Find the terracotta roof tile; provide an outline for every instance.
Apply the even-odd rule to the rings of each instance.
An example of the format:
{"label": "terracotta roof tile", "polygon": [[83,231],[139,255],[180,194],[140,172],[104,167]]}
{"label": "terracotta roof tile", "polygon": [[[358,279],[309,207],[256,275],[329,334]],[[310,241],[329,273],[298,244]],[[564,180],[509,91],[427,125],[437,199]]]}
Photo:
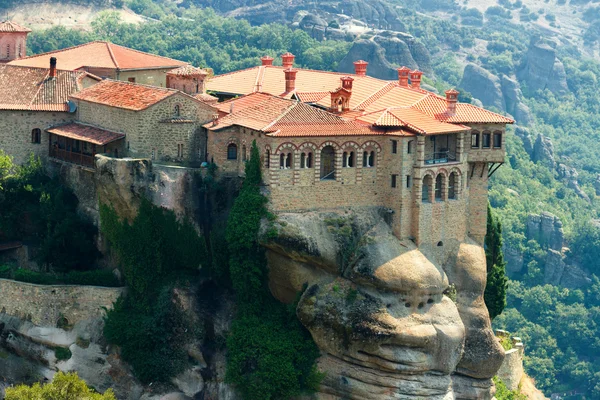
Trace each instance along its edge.
{"label": "terracotta roof tile", "polygon": [[210,75],[208,74],[210,73],[203,69],[191,66],[192,65],[184,65],[184,66],[171,70],[167,72],[167,75],[182,76],[205,76]]}
{"label": "terracotta roof tile", "polygon": [[6,65],[0,65],[0,109],[11,110],[56,111],[69,111],[67,103],[70,95],[83,89],[81,81],[86,77],[96,80],[100,79],[85,72],[63,71],[57,71],[57,78],[48,78],[49,70],[45,68],[35,68]]}
{"label": "terracotta roof tile", "polygon": [[104,105],[137,111],[143,110],[177,93],[182,93],[177,90],[137,84],[126,82],[106,79],[95,85],[71,96],[72,98]]}
{"label": "terracotta roof tile", "polygon": [[[387,81],[366,76],[350,75],[354,78],[350,103],[350,110],[357,111],[373,112],[393,107],[412,107],[442,122],[463,124],[474,123],[513,123],[513,120],[470,104],[458,103],[455,115],[447,115],[446,110],[446,99],[426,90],[400,86],[397,81]],[[279,95],[285,91],[285,78],[283,67],[271,66],[259,66],[213,77],[207,84],[208,90],[225,93],[243,95],[255,92],[261,92]],[[340,86],[340,78],[349,74],[297,68],[295,91],[291,93],[285,93],[286,98],[294,95],[302,102],[311,103],[324,107],[329,107],[330,103],[329,93]],[[384,118],[395,119],[390,114]],[[349,113],[344,114],[350,118]]]}
{"label": "terracotta roof tile", "polygon": [[218,103],[218,98],[214,96],[212,96],[206,93],[200,93],[193,96],[193,97],[201,101],[211,105],[216,106],[217,101]]}
{"label": "terracotta roof tile", "polygon": [[370,113],[363,116],[357,117],[357,119],[380,127],[400,127],[409,129],[419,134],[428,135],[451,133],[469,130],[469,128],[463,125],[446,123],[438,120],[416,109],[409,107],[394,107]]}
{"label": "terracotta roof tile", "polygon": [[26,33],[31,32],[31,29],[22,26],[14,22],[10,21],[3,21],[5,22],[0,22],[0,32]]}
{"label": "terracotta roof tile", "polygon": [[79,140],[98,145],[105,145],[125,137],[124,134],[109,131],[99,128],[78,123],[72,123],[70,124],[54,127],[47,130],[50,133],[69,138]]}
{"label": "terracotta roof tile", "polygon": [[255,93],[221,104],[221,111],[230,110],[233,103],[233,111],[228,115],[219,119],[217,125],[210,123],[204,126],[211,130],[219,130],[231,126],[236,125],[262,131],[271,136],[286,137],[335,136],[375,135],[382,134],[367,126],[300,102],[262,93]]}
{"label": "terracotta roof tile", "polygon": [[177,67],[186,65],[187,63],[180,61],[135,50],[104,41],[96,41],[64,49],[36,55],[12,61],[8,64],[15,65],[48,68],[51,56],[57,58],[57,68],[64,70],[75,70],[84,67],[90,67],[125,70],[130,69],[147,69]]}

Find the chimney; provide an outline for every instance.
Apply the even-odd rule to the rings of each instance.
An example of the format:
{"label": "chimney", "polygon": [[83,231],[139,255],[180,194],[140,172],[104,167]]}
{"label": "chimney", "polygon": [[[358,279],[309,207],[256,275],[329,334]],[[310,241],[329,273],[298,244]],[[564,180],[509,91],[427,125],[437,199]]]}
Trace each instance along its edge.
{"label": "chimney", "polygon": [[55,57],[51,57],[50,60],[50,64],[49,77],[51,78],[55,78],[57,75],[56,67],[57,65],[57,60]]}
{"label": "chimney", "polygon": [[282,60],[282,64],[285,69],[291,69],[293,66],[295,57],[292,53],[288,52],[281,56]]}
{"label": "chimney", "polygon": [[458,99],[459,92],[458,91],[454,89],[450,89],[445,92],[446,96],[447,110],[447,114],[451,115],[455,115],[456,113],[456,107]]}
{"label": "chimney", "polygon": [[414,70],[410,72],[411,87],[416,89],[420,89],[421,82],[421,78],[423,74],[423,72],[416,70]]}
{"label": "chimney", "polygon": [[261,58],[262,66],[272,66],[273,64],[274,59],[271,57],[267,55],[266,55]]}
{"label": "chimney", "polygon": [[358,76],[366,76],[367,70],[368,62],[367,62],[363,60],[358,60],[353,63],[355,68],[355,74]]}
{"label": "chimney", "polygon": [[295,88],[296,75],[298,71],[295,69],[289,68],[285,70],[284,69],[285,79],[285,92],[288,93],[294,91],[296,87]]}
{"label": "chimney", "polygon": [[397,69],[398,73],[399,85],[404,87],[408,87],[408,85],[410,69],[405,66],[402,67]]}
{"label": "chimney", "polygon": [[343,76],[345,77],[341,77],[342,88],[347,90],[351,92],[352,91],[353,81],[354,80],[352,77],[348,76]]}

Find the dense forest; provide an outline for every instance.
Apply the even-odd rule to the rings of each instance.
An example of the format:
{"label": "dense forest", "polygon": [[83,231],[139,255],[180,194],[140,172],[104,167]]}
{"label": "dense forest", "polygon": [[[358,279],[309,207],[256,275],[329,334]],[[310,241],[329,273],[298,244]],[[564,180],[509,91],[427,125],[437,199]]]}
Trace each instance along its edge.
{"label": "dense forest", "polygon": [[[490,190],[490,203],[502,224],[505,245],[523,253],[524,270],[510,278],[508,289],[508,307],[494,320],[494,326],[507,329],[524,339],[526,349],[526,370],[546,394],[576,389],[600,399],[600,279],[600,230],[595,226],[597,196],[595,187],[600,171],[598,156],[600,152],[600,62],[587,58],[577,46],[566,42],[557,48],[558,56],[564,63],[568,92],[559,96],[548,90],[530,90],[523,84],[524,103],[531,109],[533,120],[529,127],[532,137],[542,134],[553,141],[556,160],[577,169],[579,186],[587,198],[582,197],[551,165],[533,161],[522,138],[512,134],[507,137],[507,161],[492,178]],[[125,4],[136,12],[153,19],[139,25],[122,23],[116,14],[107,11],[94,21],[91,31],[69,30],[61,26],[31,33],[29,52],[36,53],[74,45],[97,39],[103,39],[141,50],[188,61],[194,65],[213,68],[216,74],[256,65],[260,56],[268,54],[274,57],[288,50],[296,54],[299,66],[333,71],[351,47],[352,42],[335,40],[317,41],[304,31],[276,23],[252,26],[246,21],[223,17],[210,9],[195,8],[193,1],[173,2],[166,0],[131,0]],[[432,57],[434,76],[427,77],[426,82],[440,91],[459,86],[466,62],[474,63],[495,74],[513,76],[524,62],[531,36],[538,33],[520,23],[543,18],[556,26],[556,16],[548,10],[545,14],[533,13],[519,1],[501,0],[484,13],[473,8],[462,7],[450,0],[414,0],[403,3],[398,12],[407,31],[427,47]],[[584,267],[593,281],[589,286],[569,289],[542,284],[546,254],[545,244],[527,238],[528,215],[547,210],[561,219],[569,249],[568,258]],[[589,25],[583,31],[583,38],[588,45],[594,45],[600,38],[600,9],[591,7],[583,14]],[[425,14],[441,10],[446,13],[445,18],[433,18]],[[511,12],[518,12],[519,21],[510,18]],[[474,50],[483,43],[485,51]],[[463,90],[463,99],[470,99]]]}

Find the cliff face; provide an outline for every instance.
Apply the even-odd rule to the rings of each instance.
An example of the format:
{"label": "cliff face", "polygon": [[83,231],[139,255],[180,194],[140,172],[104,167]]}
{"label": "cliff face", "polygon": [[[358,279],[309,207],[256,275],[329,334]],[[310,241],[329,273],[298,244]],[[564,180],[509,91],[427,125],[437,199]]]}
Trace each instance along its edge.
{"label": "cliff face", "polygon": [[[326,213],[280,214],[277,224],[278,236],[267,243],[271,290],[275,297],[284,302],[292,301],[296,293],[307,287],[298,305],[297,314],[322,351],[319,366],[326,376],[320,388],[319,399],[374,399],[378,400],[422,398],[435,399],[492,399],[493,390],[490,379],[502,364],[504,352],[494,337],[483,300],[486,272],[485,255],[482,247],[471,241],[446,243],[443,249],[420,249],[410,240],[398,241],[385,221],[385,214],[376,208],[357,211],[347,210],[345,214]],[[451,283],[457,292],[448,290]]]}

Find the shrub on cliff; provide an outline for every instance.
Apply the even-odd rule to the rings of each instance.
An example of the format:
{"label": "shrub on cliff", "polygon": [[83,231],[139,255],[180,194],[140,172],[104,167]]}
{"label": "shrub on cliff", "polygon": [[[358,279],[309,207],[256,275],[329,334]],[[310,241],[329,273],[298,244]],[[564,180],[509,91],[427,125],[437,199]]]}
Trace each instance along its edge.
{"label": "shrub on cliff", "polygon": [[287,307],[273,298],[269,291],[267,283],[267,267],[263,249],[259,243],[260,220],[266,215],[266,199],[260,192],[261,174],[258,147],[253,142],[251,156],[246,166],[246,179],[230,213],[226,234],[230,257],[230,274],[237,301],[238,309],[230,334],[227,340],[228,354],[226,379],[237,386],[246,400],[265,400],[290,398],[305,392],[314,391],[318,386],[321,376],[316,369],[315,362],[319,352],[310,335],[298,320],[295,314],[295,306]]}
{"label": "shrub on cliff", "polygon": [[123,359],[131,365],[137,378],[146,383],[156,381],[168,382],[172,377],[183,371],[187,362],[187,354],[183,345],[196,331],[189,322],[173,290],[182,279],[197,274],[201,263],[206,259],[206,249],[204,240],[189,221],[179,222],[173,212],[153,205],[148,200],[143,200],[136,217],[131,223],[120,219],[112,207],[101,204],[100,213],[102,231],[121,264],[124,279],[129,291],[127,296],[118,300],[105,318],[104,334],[108,342],[121,346]]}
{"label": "shrub on cliff", "polygon": [[98,393],[88,387],[84,381],[78,377],[76,373],[68,373],[58,372],[54,377],[53,381],[44,385],[37,383],[30,387],[25,385],[6,388],[5,400],[77,400],[81,399],[90,400],[117,400],[110,388],[103,394]]}

